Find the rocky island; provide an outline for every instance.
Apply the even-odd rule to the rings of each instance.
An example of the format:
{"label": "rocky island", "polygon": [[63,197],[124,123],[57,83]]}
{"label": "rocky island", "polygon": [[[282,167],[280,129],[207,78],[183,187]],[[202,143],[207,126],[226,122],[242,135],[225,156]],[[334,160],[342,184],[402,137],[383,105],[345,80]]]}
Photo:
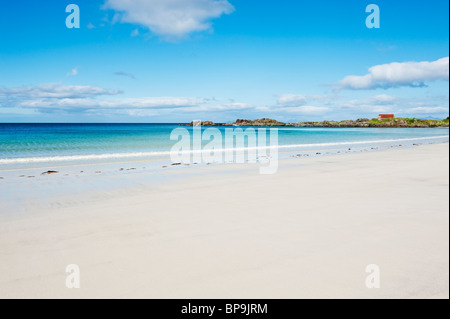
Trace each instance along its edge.
{"label": "rocky island", "polygon": [[400,128],[435,128],[439,127],[444,128],[449,128],[449,118],[442,120],[433,120],[410,118],[403,118],[383,119],[381,120],[376,118],[372,119],[363,119],[340,121],[305,122],[291,123],[284,123],[273,119],[264,118],[255,120],[239,119],[233,123],[217,124],[210,121],[201,122],[199,121],[186,124],[186,126],[204,126],[208,127],[215,126],[227,126],[250,127],[321,127],[336,128],[343,127],[341,128],[356,127],[377,127]]}

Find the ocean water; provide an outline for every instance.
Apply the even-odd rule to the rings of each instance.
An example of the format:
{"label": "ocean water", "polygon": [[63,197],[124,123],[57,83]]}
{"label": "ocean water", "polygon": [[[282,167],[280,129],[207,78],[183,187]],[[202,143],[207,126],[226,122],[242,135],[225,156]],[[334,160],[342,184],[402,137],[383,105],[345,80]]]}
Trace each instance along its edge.
{"label": "ocean water", "polygon": [[[175,124],[0,124],[0,169],[50,163],[71,163],[79,161],[86,161],[90,162],[124,160],[137,158],[168,157],[169,151],[177,141],[170,139],[171,132],[181,126]],[[385,146],[400,143],[407,145],[416,142],[426,143],[431,142],[448,142],[449,129],[382,128],[278,128],[278,143],[282,149],[292,151],[299,149],[336,149],[350,146],[374,145]],[[225,128],[219,128],[220,132],[225,136]],[[191,132],[193,128],[184,128]]]}

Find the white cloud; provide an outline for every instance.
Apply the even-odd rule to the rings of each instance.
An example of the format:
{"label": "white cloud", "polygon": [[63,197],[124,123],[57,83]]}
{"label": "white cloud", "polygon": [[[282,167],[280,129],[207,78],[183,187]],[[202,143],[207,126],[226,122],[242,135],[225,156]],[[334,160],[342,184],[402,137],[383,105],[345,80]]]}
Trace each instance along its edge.
{"label": "white cloud", "polygon": [[278,103],[279,106],[301,106],[307,104],[310,99],[310,97],[306,95],[286,94],[279,96],[277,104]]}
{"label": "white cloud", "polygon": [[417,107],[407,110],[406,112],[413,114],[432,114],[443,113],[447,113],[449,112],[449,108],[441,107]]}
{"label": "white cloud", "polygon": [[283,94],[278,97],[276,106],[280,108],[291,107],[298,107],[308,105],[312,102],[320,102],[321,105],[330,105],[334,103],[338,97],[335,94],[331,95],[327,94],[321,95],[294,94]]}
{"label": "white cloud", "polygon": [[88,29],[92,29],[96,28],[94,24],[90,22],[89,22],[87,26]]}
{"label": "white cloud", "polygon": [[385,94],[380,94],[382,95],[377,95],[372,97],[370,100],[371,101],[379,103],[383,103],[388,104],[398,99],[396,97]]}
{"label": "white cloud", "polygon": [[[105,114],[121,112],[125,114],[154,114],[159,111],[174,112],[214,112],[243,110],[252,109],[252,105],[238,102],[220,103],[216,99],[185,97],[130,97],[122,98],[115,96],[122,92],[118,90],[111,90],[90,86],[67,86],[60,84],[42,84],[42,85],[14,88],[6,88],[0,89],[0,107],[13,108],[25,110],[34,110],[42,112],[77,112]],[[118,74],[121,75],[131,76],[131,74]]]}
{"label": "white cloud", "polygon": [[[123,92],[116,90],[110,90],[102,88],[90,86],[68,86],[60,84],[40,84],[42,85],[14,88],[6,88],[0,89],[0,107],[15,108],[24,110],[31,109],[43,112],[102,112],[110,112],[111,110],[122,111],[129,111],[135,114],[143,114],[140,110],[165,110],[176,109],[182,111],[188,110],[192,108],[192,111],[222,110],[243,108],[244,104],[234,103],[226,105],[207,105],[212,101],[202,98],[178,97],[137,97],[121,98],[114,96]],[[122,74],[124,75],[131,76],[131,74]]]}
{"label": "white cloud", "polygon": [[305,115],[316,115],[323,114],[329,111],[328,107],[308,105],[312,101],[320,101],[323,103],[327,103],[326,101],[328,97],[326,95],[322,96],[316,96],[300,94],[283,94],[278,98],[277,103],[275,107],[259,108],[260,111],[269,111],[282,112]]}
{"label": "white cloud", "polygon": [[205,99],[169,97],[147,97],[143,98],[129,98],[109,100],[102,100],[90,98],[73,98],[51,99],[33,99],[20,101],[16,106],[20,107],[41,109],[68,110],[102,109],[143,109],[152,108],[159,109],[189,107],[196,106],[205,103]]}
{"label": "white cloud", "polygon": [[56,83],[49,84],[43,84],[35,86],[21,87],[16,88],[0,89],[0,97],[29,98],[27,99],[36,98],[82,98],[103,95],[116,95],[121,92],[118,90],[109,90],[97,87],[89,86],[67,86]]}
{"label": "white cloud", "polygon": [[305,115],[318,115],[323,114],[329,111],[331,109],[327,107],[312,106],[308,105],[303,105],[305,106],[293,107],[287,107],[282,109],[282,111],[289,113],[295,113]]}
{"label": "white cloud", "polygon": [[358,76],[352,75],[346,77],[333,86],[337,89],[350,89],[355,90],[384,88],[384,89],[403,86],[419,87],[426,86],[425,82],[440,80],[449,80],[449,56],[435,61],[395,63],[386,64],[373,66],[369,69],[369,73],[363,76]]}
{"label": "white cloud", "polygon": [[79,67],[76,67],[74,68],[69,72],[65,75],[69,76],[74,76],[78,75],[79,72],[78,71]]}
{"label": "white cloud", "polygon": [[141,25],[149,29],[154,33],[161,36],[179,38],[194,32],[203,31],[207,30],[211,28],[211,24],[210,20],[217,18],[225,14],[229,14],[234,11],[234,7],[226,0],[106,0],[104,8],[109,9],[113,9],[121,14],[120,21],[124,23],[129,23]]}
{"label": "white cloud", "polygon": [[229,103],[213,105],[206,105],[196,106],[188,108],[183,109],[183,111],[192,112],[202,112],[223,111],[227,111],[246,110],[251,109],[254,107],[252,105],[245,103],[235,102],[233,103]]}
{"label": "white cloud", "polygon": [[342,109],[352,109],[356,111],[373,112],[373,113],[382,112],[388,112],[392,111],[392,107],[395,106],[398,99],[396,97],[384,94],[378,95],[361,99],[353,99],[339,103],[338,106]]}

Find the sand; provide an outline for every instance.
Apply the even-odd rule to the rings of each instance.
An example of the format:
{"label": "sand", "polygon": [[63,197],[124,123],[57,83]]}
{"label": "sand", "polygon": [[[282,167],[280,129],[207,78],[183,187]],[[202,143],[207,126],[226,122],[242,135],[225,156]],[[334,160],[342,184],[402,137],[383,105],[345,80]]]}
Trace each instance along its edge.
{"label": "sand", "polygon": [[[71,178],[45,184],[46,190],[55,189],[55,195],[40,203],[31,193],[31,187],[17,185],[27,190],[21,201],[1,197],[3,207],[25,208],[0,213],[0,298],[449,298],[449,143],[378,152],[313,158],[288,159],[281,162],[279,172],[274,175],[259,175],[256,167],[241,165],[226,165],[174,170],[169,168],[165,174],[173,177],[152,179],[151,173],[138,179],[139,171],[114,178],[124,180],[122,189],[98,191],[84,180],[86,191],[78,189],[73,196],[63,196],[60,189],[70,189]],[[80,266],[80,289],[66,289],[66,267],[69,263]],[[366,285],[366,266],[373,263],[380,267],[380,289],[369,289]],[[109,181],[108,176],[94,177]],[[134,187],[130,180],[140,180]]]}

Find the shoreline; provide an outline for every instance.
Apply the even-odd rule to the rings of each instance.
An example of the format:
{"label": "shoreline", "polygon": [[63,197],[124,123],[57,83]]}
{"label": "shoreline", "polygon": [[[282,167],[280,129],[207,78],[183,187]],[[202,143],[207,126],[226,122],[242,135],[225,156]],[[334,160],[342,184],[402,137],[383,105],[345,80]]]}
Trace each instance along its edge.
{"label": "shoreline", "polygon": [[[81,161],[72,165],[93,165],[102,163],[93,163],[81,162],[88,160],[130,159],[130,161],[121,161],[125,163],[128,162],[150,161],[151,159],[160,158],[170,155],[171,151],[150,151],[146,152],[115,153],[101,154],[94,154],[51,156],[16,158],[0,158],[0,173],[8,169],[2,169],[2,165],[41,163],[57,162],[56,163]],[[232,151],[245,152],[251,150],[268,150],[279,149],[277,150],[289,149],[294,150],[306,148],[318,148],[336,146],[345,146],[366,145],[387,143],[410,142],[415,142],[430,141],[439,143],[443,139],[449,139],[448,135],[440,136],[418,137],[410,138],[353,141],[345,141],[324,143],[306,144],[283,144],[275,146],[266,146],[238,149],[234,148],[230,149],[223,148],[220,152],[223,154]],[[191,155],[206,152],[202,150],[198,151],[183,151],[179,154],[189,154]],[[26,168],[11,168],[11,170],[20,170]],[[119,161],[115,161],[112,163],[119,163]],[[58,166],[63,167],[63,165]]]}
{"label": "shoreline", "polygon": [[[73,202],[74,195],[77,201],[83,201],[87,198],[107,198],[109,193],[122,194],[134,189],[145,189],[148,185],[154,186],[161,182],[182,182],[186,180],[209,175],[215,176],[219,171],[230,173],[237,171],[243,171],[258,175],[260,169],[264,164],[264,158],[258,159],[258,163],[197,163],[181,164],[173,163],[167,158],[148,159],[89,163],[72,163],[64,165],[48,165],[36,167],[22,167],[7,169],[0,169],[0,186],[5,186],[0,195],[0,210],[4,215],[8,215],[31,211],[37,207],[50,208],[56,200],[60,204]],[[311,165],[318,161],[343,157],[351,159],[352,156],[364,154],[374,154],[392,151],[414,149],[435,145],[449,145],[448,136],[443,136],[447,141],[437,141],[434,136],[432,141],[427,142],[427,138],[412,139],[410,144],[405,143],[405,139],[397,140],[385,145],[379,145],[362,142],[363,146],[345,144],[338,148],[319,148],[316,143],[310,147],[290,148],[281,146],[277,154],[279,169],[286,165]]]}

